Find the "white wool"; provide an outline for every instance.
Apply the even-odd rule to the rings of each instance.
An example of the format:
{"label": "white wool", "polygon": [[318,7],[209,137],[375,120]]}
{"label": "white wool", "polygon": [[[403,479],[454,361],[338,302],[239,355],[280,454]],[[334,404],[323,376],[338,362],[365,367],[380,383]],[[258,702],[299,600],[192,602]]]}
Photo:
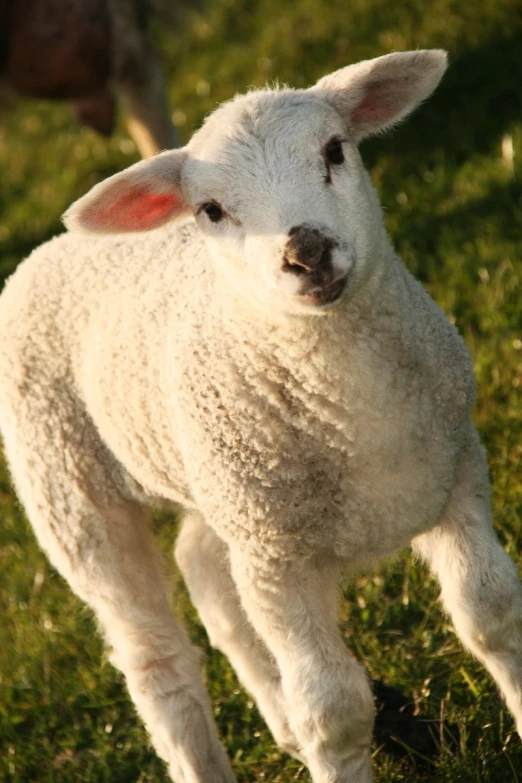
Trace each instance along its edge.
{"label": "white wool", "polygon": [[[166,590],[146,525],[145,504],[176,503],[186,511],[176,555],[192,597],[213,643],[228,655],[244,685],[252,692],[278,743],[307,764],[315,783],[369,783],[373,697],[364,671],[346,652],[336,625],[336,594],[342,574],[366,568],[411,543],[428,560],[441,582],[443,600],[463,641],[490,670],[522,730],[522,599],[517,573],[495,538],[490,519],[487,467],[471,418],[475,386],[469,355],[457,331],[395,256],[383,226],[380,208],[354,142],[400,119],[434,89],[446,65],[441,52],[415,52],[385,57],[338,72],[308,91],[266,90],[240,97],[218,109],[183,150],[164,153],[100,184],[68,211],[67,224],[84,232],[66,234],[37,249],[7,284],[0,310],[0,421],[14,481],[44,550],[78,595],[93,607],[158,751],[179,783],[233,783],[233,774],[219,742],[198,671],[198,657],[170,611]],[[329,281],[314,275],[321,266]]]}

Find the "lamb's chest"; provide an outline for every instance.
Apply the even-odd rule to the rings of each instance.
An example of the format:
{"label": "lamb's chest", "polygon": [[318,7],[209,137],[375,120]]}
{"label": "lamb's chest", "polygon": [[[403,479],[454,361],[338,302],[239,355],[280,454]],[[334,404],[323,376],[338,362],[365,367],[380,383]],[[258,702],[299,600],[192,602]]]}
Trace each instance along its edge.
{"label": "lamb's chest", "polygon": [[197,468],[203,498],[209,485],[216,496],[216,476],[222,494],[211,513],[237,520],[240,515],[250,518],[247,527],[281,536],[299,537],[301,547],[316,551],[318,546],[333,551],[346,560],[376,559],[391,554],[436,522],[452,487],[457,448],[447,411],[438,398],[435,385],[429,388],[392,367],[375,372],[359,373],[355,382],[346,371],[343,386],[338,388],[324,376],[266,366],[262,369],[254,363],[240,370],[229,362],[222,374],[198,375],[198,394],[191,397],[190,424],[192,445],[201,437],[198,453],[206,455]]}

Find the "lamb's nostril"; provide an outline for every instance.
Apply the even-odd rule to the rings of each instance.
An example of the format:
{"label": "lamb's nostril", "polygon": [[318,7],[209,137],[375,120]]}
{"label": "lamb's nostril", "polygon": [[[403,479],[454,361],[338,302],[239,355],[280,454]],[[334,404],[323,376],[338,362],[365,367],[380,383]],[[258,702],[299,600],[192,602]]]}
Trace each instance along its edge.
{"label": "lamb's nostril", "polygon": [[332,266],[331,260],[332,240],[317,229],[303,225],[292,228],[289,233],[289,239],[285,248],[283,259],[283,270],[298,275],[307,276],[315,284],[321,284],[328,281]]}
{"label": "lamb's nostril", "polygon": [[308,277],[313,284],[319,285],[330,281],[332,274],[331,252],[329,247],[323,247],[313,255],[309,254],[300,254],[296,252],[286,254],[283,258],[283,271],[290,272],[296,275]]}
{"label": "lamb's nostril", "polygon": [[312,262],[292,257],[285,256],[283,259],[283,270],[299,275],[308,275],[313,273],[315,266]]}

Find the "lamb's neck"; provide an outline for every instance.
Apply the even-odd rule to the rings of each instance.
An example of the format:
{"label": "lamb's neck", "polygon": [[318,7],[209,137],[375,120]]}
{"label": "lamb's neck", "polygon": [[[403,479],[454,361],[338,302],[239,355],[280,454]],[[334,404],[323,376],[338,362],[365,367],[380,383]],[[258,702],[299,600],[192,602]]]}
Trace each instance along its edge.
{"label": "lamb's neck", "polygon": [[319,354],[326,360],[330,354],[333,362],[338,361],[341,345],[344,354],[366,334],[374,334],[382,329],[383,316],[391,317],[388,327],[393,329],[393,314],[400,311],[403,293],[402,276],[396,272],[400,262],[396,261],[378,269],[352,296],[348,295],[339,305],[320,313],[298,315],[268,314],[252,302],[239,297],[232,303],[228,302],[226,317],[223,321],[224,330],[232,343],[253,349],[268,360],[272,357],[282,366],[302,365],[307,362],[313,354]]}
{"label": "lamb's neck", "polygon": [[355,294],[322,315],[297,317],[276,320],[260,319],[252,308],[230,310],[221,337],[222,352],[235,368],[235,374],[254,396],[270,397],[283,395],[304,411],[308,408],[323,409],[325,418],[332,419],[336,428],[343,419],[345,410],[375,385],[375,379],[387,371],[383,363],[400,361],[393,355],[405,341],[397,334],[403,330],[401,315],[403,291],[402,276],[395,274],[378,274]]}

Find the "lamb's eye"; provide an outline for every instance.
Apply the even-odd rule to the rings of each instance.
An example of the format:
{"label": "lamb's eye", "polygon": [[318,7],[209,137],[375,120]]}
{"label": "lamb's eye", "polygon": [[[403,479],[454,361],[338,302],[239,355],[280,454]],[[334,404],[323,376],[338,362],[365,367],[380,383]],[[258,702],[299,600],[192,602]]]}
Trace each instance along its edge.
{"label": "lamb's eye", "polygon": [[205,212],[208,217],[212,222],[217,223],[221,221],[224,216],[223,210],[217,203],[213,202],[209,202],[202,205],[201,210]]}
{"label": "lamb's eye", "polygon": [[332,138],[326,145],[325,149],[325,153],[327,161],[331,164],[336,165],[342,164],[345,160],[343,152],[342,143],[338,138]]}

